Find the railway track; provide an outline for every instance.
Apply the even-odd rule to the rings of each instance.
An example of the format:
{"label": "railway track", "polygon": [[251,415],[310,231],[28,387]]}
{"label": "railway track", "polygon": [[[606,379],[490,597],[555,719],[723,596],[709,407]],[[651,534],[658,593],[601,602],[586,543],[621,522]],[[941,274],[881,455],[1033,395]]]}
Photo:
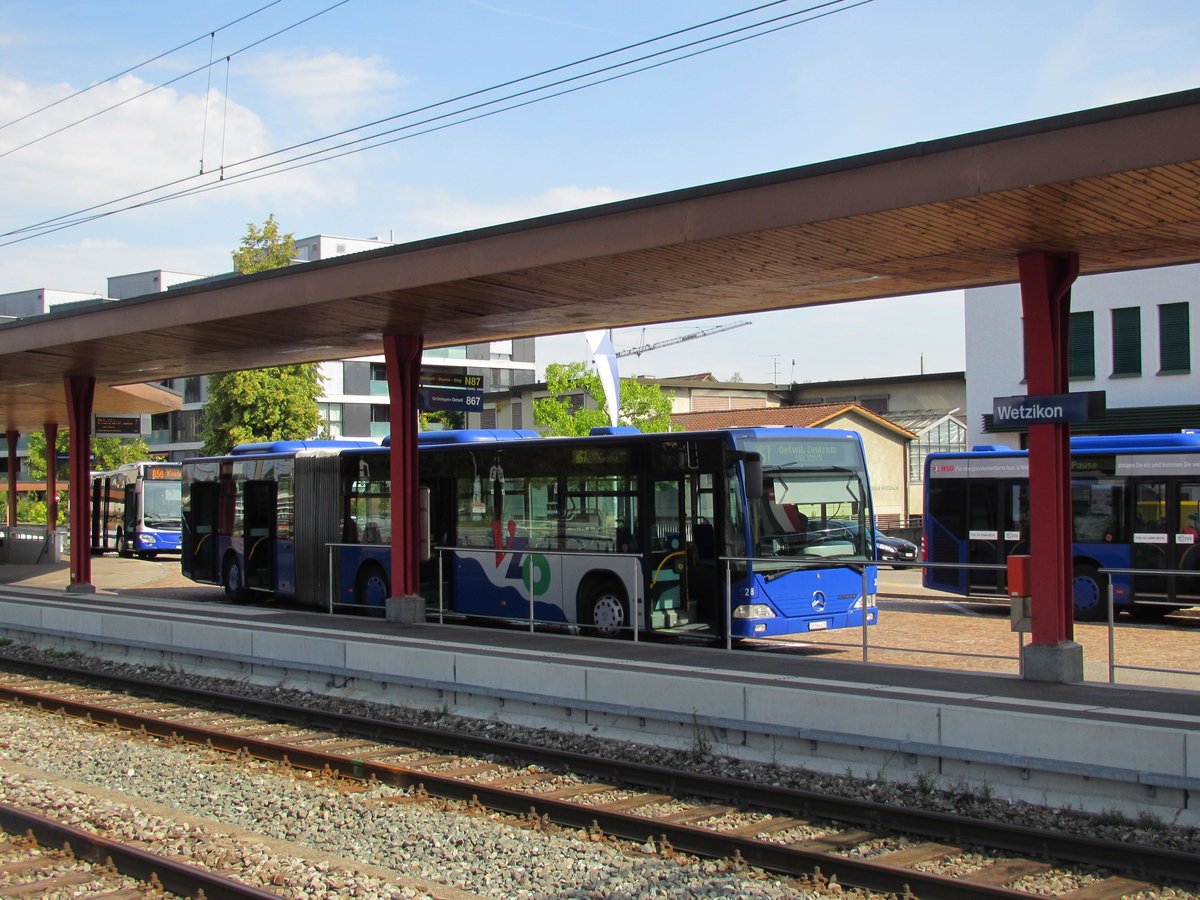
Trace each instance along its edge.
{"label": "railway track", "polygon": [[[947,898],[1052,896],[1074,900],[1108,900],[1156,891],[1166,884],[1195,882],[1195,859],[1187,853],[1131,845],[727,779],[564,752],[205,691],[113,678],[66,668],[21,665],[24,673],[0,674],[0,698],[105,724],[348,778],[376,780],[407,789],[411,798],[438,797],[522,817],[532,828],[548,823],[588,830],[594,838],[614,837],[663,854],[684,853],[732,860],[817,884],[835,877],[840,884],[932,900]],[[1038,880],[1051,873],[1069,889],[1040,894]]]}
{"label": "railway track", "polygon": [[149,895],[166,895],[213,900],[280,900],[279,896],[204,870],[63,824],[52,819],[0,803],[0,897],[71,896],[101,898],[105,900],[142,900]]}

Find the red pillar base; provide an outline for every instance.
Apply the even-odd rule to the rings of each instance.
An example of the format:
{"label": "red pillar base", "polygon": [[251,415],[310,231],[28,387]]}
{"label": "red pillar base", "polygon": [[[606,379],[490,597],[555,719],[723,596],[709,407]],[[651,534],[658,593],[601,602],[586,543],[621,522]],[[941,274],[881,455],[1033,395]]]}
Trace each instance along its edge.
{"label": "red pillar base", "polygon": [[1082,683],[1084,679],[1084,659],[1082,646],[1074,641],[1064,641],[1057,644],[1029,644],[1024,647],[1021,662],[1021,675],[1026,680],[1061,683]]}

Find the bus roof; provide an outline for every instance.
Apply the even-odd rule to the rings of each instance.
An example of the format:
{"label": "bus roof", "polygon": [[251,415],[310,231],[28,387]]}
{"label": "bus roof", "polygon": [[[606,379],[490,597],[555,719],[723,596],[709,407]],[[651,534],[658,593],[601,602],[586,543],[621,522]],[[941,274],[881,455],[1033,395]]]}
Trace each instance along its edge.
{"label": "bus roof", "polygon": [[[1086,453],[1107,453],[1200,450],[1200,431],[1185,431],[1176,433],[1120,435],[1079,435],[1070,438],[1071,451]],[[942,457],[954,457],[994,455],[1026,455],[1029,451],[1002,445],[981,445],[973,447],[970,452],[948,452],[928,455]]]}
{"label": "bus roof", "polygon": [[269,454],[292,454],[304,450],[328,450],[351,449],[380,446],[377,442],[368,440],[310,440],[304,441],[290,440],[283,441],[248,443],[235,446],[229,455],[234,456]]}

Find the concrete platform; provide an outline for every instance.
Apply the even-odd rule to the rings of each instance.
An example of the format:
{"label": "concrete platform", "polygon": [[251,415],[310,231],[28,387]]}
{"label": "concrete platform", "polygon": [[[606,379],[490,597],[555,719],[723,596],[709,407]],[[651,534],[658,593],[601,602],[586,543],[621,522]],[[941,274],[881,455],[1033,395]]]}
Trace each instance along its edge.
{"label": "concrete platform", "polygon": [[968,789],[1058,806],[1152,814],[1168,821],[1200,825],[1193,796],[1200,790],[1200,693],[1153,688],[1027,682],[1017,677],[801,658],[794,655],[599,639],[504,629],[394,623],[377,619],[108,593],[76,594],[28,583],[0,588],[0,632],[10,640],[123,661],[530,725],[636,741],[663,747],[663,764],[670,764],[672,751],[701,746],[726,755],[834,772]]}

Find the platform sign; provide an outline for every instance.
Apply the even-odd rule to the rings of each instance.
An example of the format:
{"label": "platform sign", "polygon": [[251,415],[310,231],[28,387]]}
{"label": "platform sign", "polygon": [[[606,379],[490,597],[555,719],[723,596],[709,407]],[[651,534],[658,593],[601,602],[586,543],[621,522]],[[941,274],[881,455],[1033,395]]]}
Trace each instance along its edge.
{"label": "platform sign", "polygon": [[113,416],[95,415],[94,420],[93,434],[98,437],[141,437],[141,418],[137,416],[128,417],[124,416]]}
{"label": "platform sign", "polygon": [[449,368],[445,369],[422,369],[419,378],[419,385],[423,387],[454,387],[480,390],[483,386],[483,376],[467,374],[466,369],[458,369]]}
{"label": "platform sign", "polygon": [[483,391],[448,388],[420,387],[418,391],[417,404],[420,411],[446,411],[479,412],[483,407]]}
{"label": "platform sign", "polygon": [[1003,397],[993,398],[993,427],[998,428],[1039,424],[1081,422],[1104,418],[1107,397],[1103,390],[1054,395],[1038,395]]}

